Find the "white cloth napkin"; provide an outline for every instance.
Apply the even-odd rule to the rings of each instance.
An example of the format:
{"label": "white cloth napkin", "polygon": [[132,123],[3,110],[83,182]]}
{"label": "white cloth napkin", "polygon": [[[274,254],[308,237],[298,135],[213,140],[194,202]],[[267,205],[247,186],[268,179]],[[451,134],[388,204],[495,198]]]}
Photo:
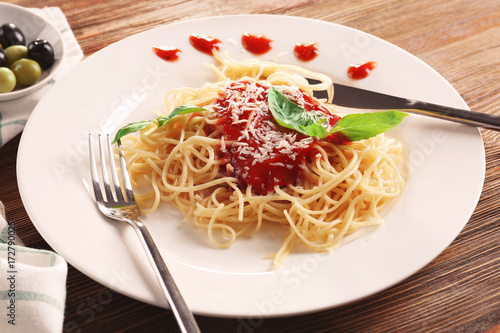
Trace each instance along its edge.
{"label": "white cloth napkin", "polygon": [[65,42],[66,50],[66,56],[60,68],[52,80],[44,87],[24,97],[9,101],[0,102],[0,147],[22,131],[31,113],[41,98],[56,81],[82,60],[83,53],[67,21],[65,16],[59,7],[46,7],[42,9],[34,8],[30,9],[47,19],[50,22],[59,30]]}
{"label": "white cloth napkin", "polygon": [[[17,235],[15,221],[7,221],[2,203],[0,201],[0,332],[61,332],[63,328],[66,294],[67,263],[64,259],[54,252],[29,248],[24,245]],[[33,93],[15,100],[0,102],[0,147],[22,131],[32,111],[38,102],[54,82]],[[57,7],[47,7],[42,9],[31,9],[48,19],[61,33],[66,43],[66,57],[60,69],[54,78],[55,82],[83,58],[83,53],[62,11]]]}
{"label": "white cloth napkin", "polygon": [[15,222],[6,223],[2,202],[0,202],[0,315],[0,332],[61,332],[63,326],[66,292],[67,262],[54,252],[25,247],[17,236]]}

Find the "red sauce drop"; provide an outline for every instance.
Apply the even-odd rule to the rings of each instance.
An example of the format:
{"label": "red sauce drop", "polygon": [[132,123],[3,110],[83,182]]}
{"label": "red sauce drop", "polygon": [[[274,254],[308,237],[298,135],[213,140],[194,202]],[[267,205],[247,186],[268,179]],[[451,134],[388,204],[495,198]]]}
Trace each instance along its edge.
{"label": "red sauce drop", "polygon": [[370,62],[367,62],[356,64],[349,66],[347,73],[349,77],[353,79],[357,79],[357,80],[366,78],[377,65],[377,63],[372,61],[368,61]]}
{"label": "red sauce drop", "polygon": [[[220,92],[214,107],[218,120],[217,125],[224,135],[225,148],[221,147],[220,158],[228,162],[227,172],[232,176],[236,176],[244,183],[250,185],[255,192],[264,195],[273,191],[276,185],[280,186],[295,183],[302,170],[300,166],[307,157],[314,139],[278,125],[268,109],[267,98],[268,86],[258,82],[239,80],[231,84]],[[304,103],[304,108],[309,111],[316,110],[324,113],[332,126],[341,118],[333,114],[305,92],[299,89],[300,98]],[[237,144],[230,143],[237,140]]]}
{"label": "red sauce drop", "polygon": [[189,36],[189,40],[192,46],[199,51],[207,54],[212,55],[214,51],[218,52],[222,46],[222,42],[215,38],[205,34],[193,34]]}
{"label": "red sauce drop", "polygon": [[294,54],[299,60],[304,61],[310,61],[314,59],[319,53],[317,46],[317,43],[302,44],[298,43],[297,43],[294,48]]}
{"label": "red sauce drop", "polygon": [[163,59],[167,61],[175,61],[179,59],[182,54],[181,50],[178,49],[173,47],[161,46],[158,47],[154,46],[153,49],[156,55]]}
{"label": "red sauce drop", "polygon": [[244,33],[242,37],[242,44],[245,49],[250,52],[257,55],[263,54],[271,50],[274,45],[274,41],[268,38],[263,35],[255,35]]}

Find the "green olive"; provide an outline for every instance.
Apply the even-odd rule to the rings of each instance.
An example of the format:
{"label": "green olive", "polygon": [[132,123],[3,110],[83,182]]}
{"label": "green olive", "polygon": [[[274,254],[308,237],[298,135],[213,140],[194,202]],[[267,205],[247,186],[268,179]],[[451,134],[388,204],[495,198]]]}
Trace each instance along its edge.
{"label": "green olive", "polygon": [[0,93],[5,93],[9,92],[13,90],[16,84],[16,78],[14,74],[9,68],[5,67],[0,67]]}
{"label": "green olive", "polygon": [[10,68],[14,73],[18,84],[24,86],[29,86],[35,84],[41,76],[41,68],[39,64],[35,61],[30,59],[23,58],[18,60],[11,65]]}
{"label": "green olive", "polygon": [[21,45],[12,45],[3,50],[5,51],[7,57],[8,63],[7,65],[8,67],[16,61],[23,58],[27,58],[28,56],[28,50],[27,46]]}

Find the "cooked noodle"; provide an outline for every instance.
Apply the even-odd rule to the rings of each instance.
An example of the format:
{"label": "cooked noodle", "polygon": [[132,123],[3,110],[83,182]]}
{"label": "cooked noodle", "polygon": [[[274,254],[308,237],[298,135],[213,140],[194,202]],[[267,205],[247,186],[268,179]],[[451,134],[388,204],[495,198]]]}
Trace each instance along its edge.
{"label": "cooked noodle", "polygon": [[[225,140],[222,131],[215,126],[217,119],[211,111],[177,116],[166,125],[159,128],[154,124],[142,130],[139,135],[128,135],[122,141],[124,145],[121,149],[125,154],[139,206],[146,213],[154,212],[162,202],[169,202],[184,213],[186,221],[192,218],[197,227],[206,229],[209,239],[219,247],[228,248],[239,236],[255,234],[263,224],[275,223],[286,229],[287,233],[281,247],[272,257],[278,267],[297,244],[303,244],[312,251],[328,251],[337,247],[343,238],[364,226],[381,224],[380,210],[391,200],[399,194],[404,183],[398,171],[397,165],[401,158],[402,144],[381,134],[370,139],[344,144],[336,144],[323,140],[315,140],[311,147],[315,154],[302,162],[300,177],[290,184],[283,186],[276,185],[268,195],[259,194],[237,177],[232,176],[226,160],[219,159],[220,151],[238,143]],[[210,66],[219,77],[216,81],[195,89],[189,88],[175,89],[168,93],[166,99],[167,114],[179,105],[193,105],[205,107],[210,110],[220,91],[230,83],[242,78],[250,80],[264,80],[273,85],[295,85],[311,95],[314,90],[329,90],[332,97],[331,83],[328,77],[293,66],[262,62],[258,60],[237,61],[216,56],[221,66]],[[309,84],[305,77],[317,79],[322,82],[316,85]],[[334,112],[334,105],[322,104]]]}

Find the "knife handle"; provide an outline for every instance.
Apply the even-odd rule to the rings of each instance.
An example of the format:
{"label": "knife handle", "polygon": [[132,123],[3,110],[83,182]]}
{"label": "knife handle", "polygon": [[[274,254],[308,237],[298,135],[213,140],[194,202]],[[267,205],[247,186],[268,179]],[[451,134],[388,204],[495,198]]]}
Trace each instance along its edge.
{"label": "knife handle", "polygon": [[500,131],[500,116],[484,113],[477,112],[434,104],[425,102],[408,100],[407,104],[399,110],[407,112],[446,120],[471,126],[480,127],[493,130]]}

